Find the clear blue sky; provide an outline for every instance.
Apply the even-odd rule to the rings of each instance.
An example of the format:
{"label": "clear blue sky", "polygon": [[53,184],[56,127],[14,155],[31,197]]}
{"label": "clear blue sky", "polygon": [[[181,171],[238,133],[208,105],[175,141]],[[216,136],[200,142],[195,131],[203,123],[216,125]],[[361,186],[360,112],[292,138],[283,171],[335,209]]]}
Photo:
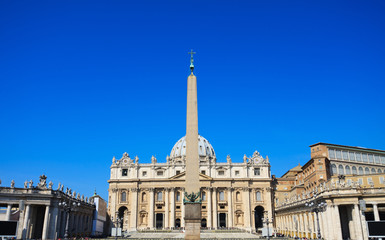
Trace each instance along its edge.
{"label": "clear blue sky", "polygon": [[299,163],[303,164],[310,159],[309,145],[320,142],[385,149],[385,93],[385,1],[136,1],[22,1],[0,0],[0,177],[3,186],[9,186],[12,178],[20,188],[24,181],[32,179],[37,183],[39,175],[45,173],[57,188],[58,181],[82,194],[91,195],[95,187],[100,195],[107,199],[109,172],[112,156],[120,158],[124,152],[138,156],[141,163],[149,162],[151,155],[156,155],[159,161],[164,161],[176,141],[185,134],[186,94],[186,80],[189,73],[189,56],[187,52],[192,48],[196,51],[195,62],[198,87],[199,132],[212,143],[219,161],[224,161],[228,153],[234,161],[241,161],[243,154],[251,155],[256,150],[271,159],[272,173],[279,176]]}

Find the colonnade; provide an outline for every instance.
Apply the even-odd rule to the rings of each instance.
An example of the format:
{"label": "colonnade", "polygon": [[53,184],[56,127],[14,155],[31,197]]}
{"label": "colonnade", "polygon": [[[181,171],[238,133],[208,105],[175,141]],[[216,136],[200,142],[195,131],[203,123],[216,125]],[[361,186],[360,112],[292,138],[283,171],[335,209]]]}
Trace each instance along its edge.
{"label": "colonnade", "polygon": [[[365,213],[360,208],[359,203],[338,205],[336,204],[329,203],[324,210],[318,213],[318,218],[321,236],[322,238],[327,239],[340,240],[349,238],[353,240],[368,239],[368,232],[366,222]],[[317,217],[317,213],[312,212],[308,209],[298,207],[297,210],[292,212],[288,211],[278,211],[276,215],[276,231],[287,236],[303,238],[316,239],[318,230]],[[375,221],[380,221],[380,216],[377,203],[369,203],[372,207]]]}

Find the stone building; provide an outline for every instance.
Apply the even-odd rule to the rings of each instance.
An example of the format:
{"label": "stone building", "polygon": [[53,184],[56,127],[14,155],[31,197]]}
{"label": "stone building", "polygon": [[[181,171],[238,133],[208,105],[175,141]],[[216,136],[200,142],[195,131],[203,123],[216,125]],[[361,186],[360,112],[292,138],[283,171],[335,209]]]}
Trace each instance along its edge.
{"label": "stone building", "polygon": [[275,223],[276,231],[282,234],[299,237],[316,238],[318,230],[324,239],[338,240],[343,239],[368,239],[368,232],[366,221],[372,220],[376,221],[385,220],[385,151],[365,148],[322,143],[311,145],[311,158],[303,167],[299,166],[291,169],[280,178],[275,179]]}
{"label": "stone building", "polygon": [[[139,164],[138,157],[132,159],[126,152],[120,160],[113,158],[111,168],[111,176],[109,181],[109,200],[108,209],[110,216],[123,218],[122,226],[123,230],[152,229],[168,229],[184,227],[184,207],[183,203],[185,180],[185,138],[183,137],[175,144],[165,162],[158,162],[156,158],[152,156],[151,163],[145,164]],[[213,147],[204,137],[199,136],[200,186],[202,194],[201,227],[214,229],[221,228],[237,228],[251,230],[262,228],[262,217],[267,213],[271,220],[272,214],[272,203],[270,167],[268,157],[264,158],[256,151],[251,157],[244,156],[242,163],[234,163],[228,155],[226,162],[218,162]]]}
{"label": "stone building", "polygon": [[54,191],[52,182],[46,183],[47,176],[42,175],[37,186],[33,186],[33,181],[25,182],[23,187],[15,187],[15,183],[13,180],[10,187],[0,187],[0,208],[6,209],[5,214],[0,218],[4,221],[14,221],[18,222],[18,226],[16,235],[18,239],[55,239],[64,237],[67,217],[69,221],[68,230],[69,236],[90,236],[92,229],[92,220],[95,207],[93,201],[67,188],[60,184],[58,188]]}

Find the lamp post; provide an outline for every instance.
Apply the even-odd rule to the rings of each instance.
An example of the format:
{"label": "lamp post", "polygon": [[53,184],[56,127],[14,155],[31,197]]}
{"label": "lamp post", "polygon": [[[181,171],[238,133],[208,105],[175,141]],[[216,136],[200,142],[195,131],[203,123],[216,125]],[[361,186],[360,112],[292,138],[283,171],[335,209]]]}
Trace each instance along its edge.
{"label": "lamp post", "polygon": [[[267,210],[266,213],[265,211],[266,217],[261,220],[266,224],[267,228],[267,239],[270,240],[270,236],[269,225],[269,219],[267,214],[268,214]],[[271,218],[271,222],[273,219],[274,218]]]}
{"label": "lamp post", "polygon": [[320,240],[321,238],[321,234],[319,221],[319,217],[318,213],[321,212],[323,212],[326,206],[327,206],[326,202],[319,199],[317,199],[317,195],[313,195],[314,199],[304,204],[311,209],[311,211],[316,213],[317,229],[317,239]]}
{"label": "lamp post", "polygon": [[114,218],[112,217],[111,219],[113,223],[114,223],[116,227],[115,230],[116,228],[115,235],[115,240],[117,240],[118,230],[120,224],[122,223],[123,217],[119,217],[119,213],[120,212],[116,211],[116,217],[114,222]]}
{"label": "lamp post", "polygon": [[61,207],[66,213],[66,221],[64,239],[66,239],[67,240],[69,236],[69,218],[70,212],[77,210],[75,209],[80,206],[80,202],[79,202],[75,200],[69,199],[67,200],[63,200],[60,202],[59,203],[59,207]]}

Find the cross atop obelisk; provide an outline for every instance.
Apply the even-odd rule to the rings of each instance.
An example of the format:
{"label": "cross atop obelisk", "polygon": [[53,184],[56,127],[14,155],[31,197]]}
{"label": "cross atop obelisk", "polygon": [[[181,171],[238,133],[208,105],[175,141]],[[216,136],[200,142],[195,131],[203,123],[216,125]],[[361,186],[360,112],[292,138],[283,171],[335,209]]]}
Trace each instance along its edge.
{"label": "cross atop obelisk", "polygon": [[190,67],[191,73],[193,73],[194,67],[194,62],[193,55],[197,53],[195,52],[193,52],[192,48],[191,50],[188,54],[192,55],[191,56],[190,63]]}
{"label": "cross atop obelisk", "polygon": [[191,49],[190,55],[191,53],[190,67],[191,73],[188,77],[187,100],[186,132],[186,157],[185,196],[184,200],[185,208],[185,239],[191,240],[200,239],[201,206],[199,179],[199,162],[198,129],[197,95],[197,80],[193,73],[194,68],[193,57],[194,52]]}

